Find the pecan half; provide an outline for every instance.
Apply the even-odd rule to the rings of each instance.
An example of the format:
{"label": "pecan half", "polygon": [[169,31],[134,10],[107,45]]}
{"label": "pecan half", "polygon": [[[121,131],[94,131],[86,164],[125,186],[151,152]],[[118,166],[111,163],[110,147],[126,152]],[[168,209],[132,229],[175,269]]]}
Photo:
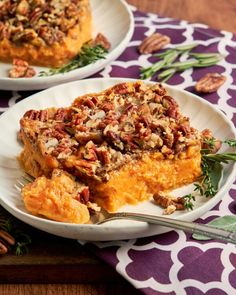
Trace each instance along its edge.
{"label": "pecan half", "polygon": [[8,252],[8,248],[4,245],[5,244],[0,241],[0,255],[6,254]]}
{"label": "pecan half", "polygon": [[218,88],[222,85],[223,85],[226,80],[226,77],[220,74],[216,73],[208,73],[199,80],[195,86],[195,90],[200,93],[212,93],[218,90]]}
{"label": "pecan half", "polygon": [[163,213],[168,215],[172,213],[176,210],[184,210],[185,208],[184,203],[184,199],[180,197],[176,197],[170,196],[167,194],[163,192],[158,192],[158,194],[154,194],[153,197],[154,200],[156,204],[166,209]]}
{"label": "pecan half", "polygon": [[100,45],[107,50],[109,50],[111,46],[111,44],[108,40],[102,33],[98,33],[94,40],[93,41],[93,46]]}
{"label": "pecan half", "polygon": [[15,239],[10,234],[3,230],[0,230],[0,255],[6,254],[8,251],[8,246],[11,246],[15,244]]}
{"label": "pecan half", "polygon": [[15,58],[13,61],[13,66],[11,70],[9,72],[8,76],[11,78],[29,78],[35,76],[36,73],[34,69],[31,67],[29,65],[26,61],[19,59]]}
{"label": "pecan half", "polygon": [[164,35],[159,33],[155,33],[150,36],[147,37],[143,40],[138,48],[138,49],[141,54],[148,54],[161,49],[166,45],[170,43],[171,39],[166,35]]}
{"label": "pecan half", "polygon": [[14,236],[13,238],[10,234],[3,230],[0,230],[0,238],[4,240],[4,241],[10,245],[14,245],[15,243],[15,241]]}

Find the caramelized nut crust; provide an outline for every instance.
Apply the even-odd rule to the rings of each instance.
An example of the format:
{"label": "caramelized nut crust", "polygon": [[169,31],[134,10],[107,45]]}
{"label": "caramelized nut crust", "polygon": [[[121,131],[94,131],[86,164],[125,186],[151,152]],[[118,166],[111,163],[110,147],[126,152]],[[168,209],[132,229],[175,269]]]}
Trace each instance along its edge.
{"label": "caramelized nut crust", "polygon": [[52,159],[51,162],[55,163],[56,167],[60,167],[79,177],[85,178],[89,177],[101,181],[107,181],[109,177],[109,172],[114,170],[134,159],[140,158],[143,152],[160,152],[165,159],[182,158],[184,153],[190,157],[195,147],[198,151],[200,135],[197,130],[191,128],[187,117],[181,115],[176,101],[171,97],[167,95],[161,84],[149,85],[139,82],[134,83],[121,83],[99,94],[90,94],[77,98],[70,107],[62,109],[51,109],[38,111],[34,110],[27,111],[21,121],[21,132],[24,136],[25,143],[33,141],[39,148],[39,154]]}
{"label": "caramelized nut crust", "polygon": [[29,64],[56,67],[61,66],[78,54],[83,43],[88,42],[91,38],[91,13],[89,0],[65,0],[61,1],[53,0],[49,1],[41,0],[34,0],[30,1],[24,0],[0,0],[0,60],[6,62],[10,62],[15,58],[25,59]]}

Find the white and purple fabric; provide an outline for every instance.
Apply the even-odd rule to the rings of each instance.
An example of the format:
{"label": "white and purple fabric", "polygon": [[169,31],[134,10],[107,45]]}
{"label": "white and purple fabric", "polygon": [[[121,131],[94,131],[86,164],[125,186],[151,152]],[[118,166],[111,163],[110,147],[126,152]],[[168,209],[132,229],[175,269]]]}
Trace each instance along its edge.
{"label": "white and purple fabric", "polygon": [[[213,241],[201,241],[193,240],[190,235],[181,231],[173,230],[167,233],[151,237],[132,240],[88,244],[86,247],[117,270],[121,275],[137,288],[147,295],[232,295],[236,294],[236,248],[233,244]],[[226,57],[216,65],[208,68],[191,69],[175,75],[167,82],[172,85],[178,85],[179,88],[194,92],[194,86],[197,80],[207,72],[216,72],[227,76],[227,81],[216,93],[203,95],[201,99],[206,99],[220,109],[236,124],[236,36],[229,32],[213,30],[205,25],[165,18],[152,14],[142,13],[133,8],[135,20],[135,31],[132,39],[123,54],[94,77],[118,77],[139,78],[139,68],[148,66],[155,60],[149,55],[139,55],[136,48],[145,37],[157,31],[170,36],[172,45],[189,44],[195,42],[199,44],[197,51],[202,52],[218,52]],[[206,223],[218,216],[236,214],[236,184],[234,184],[228,193],[218,205],[204,215],[198,222]],[[33,92],[0,91],[0,111],[3,112],[24,97],[31,95]]]}

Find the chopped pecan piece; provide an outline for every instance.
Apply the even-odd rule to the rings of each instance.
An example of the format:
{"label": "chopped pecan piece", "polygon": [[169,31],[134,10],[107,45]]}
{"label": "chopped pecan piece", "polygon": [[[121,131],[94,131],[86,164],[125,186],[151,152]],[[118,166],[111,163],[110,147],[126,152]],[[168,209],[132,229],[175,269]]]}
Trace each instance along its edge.
{"label": "chopped pecan piece", "polygon": [[88,187],[84,187],[78,194],[77,196],[77,200],[84,204],[86,204],[89,200],[90,192]]}
{"label": "chopped pecan piece", "polygon": [[154,200],[156,204],[166,209],[164,212],[164,214],[170,214],[174,212],[176,210],[183,210],[185,209],[184,202],[184,198],[178,197],[169,196],[169,195],[163,192],[158,192],[158,194],[154,194],[153,197]]}
{"label": "chopped pecan piece", "polygon": [[143,40],[138,48],[139,52],[142,54],[148,54],[161,49],[166,45],[170,43],[171,39],[167,36],[159,33],[155,33],[150,36],[147,37]]}
{"label": "chopped pecan piece", "polygon": [[170,205],[163,211],[163,215],[169,215],[175,212],[176,210],[176,206],[174,205]]}
{"label": "chopped pecan piece", "polygon": [[93,46],[100,45],[107,50],[109,50],[111,46],[111,44],[108,40],[102,33],[98,33],[94,40],[93,41]]}
{"label": "chopped pecan piece", "polygon": [[222,85],[223,85],[226,80],[226,77],[220,74],[216,73],[208,73],[199,80],[195,86],[196,91],[200,93],[212,93],[218,90],[218,88]]}
{"label": "chopped pecan piece", "polygon": [[27,62],[20,59],[14,59],[13,62],[13,67],[9,72],[9,77],[12,78],[29,78],[35,76],[36,73],[34,69],[32,67],[31,68]]}

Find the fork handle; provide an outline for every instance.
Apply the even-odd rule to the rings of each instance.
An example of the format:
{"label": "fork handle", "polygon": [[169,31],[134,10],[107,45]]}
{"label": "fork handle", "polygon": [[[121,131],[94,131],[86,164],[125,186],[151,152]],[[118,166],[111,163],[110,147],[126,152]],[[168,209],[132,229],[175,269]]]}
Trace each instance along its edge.
{"label": "fork handle", "polygon": [[222,240],[236,244],[236,232],[226,230],[206,225],[193,222],[183,221],[181,220],[168,218],[160,216],[151,215],[135,213],[127,212],[118,212],[112,217],[113,214],[110,214],[109,220],[116,219],[122,219],[126,218],[127,219],[140,221],[147,222],[152,224],[156,224],[171,228],[183,230],[183,231],[194,234],[200,234],[208,237],[213,239]]}

